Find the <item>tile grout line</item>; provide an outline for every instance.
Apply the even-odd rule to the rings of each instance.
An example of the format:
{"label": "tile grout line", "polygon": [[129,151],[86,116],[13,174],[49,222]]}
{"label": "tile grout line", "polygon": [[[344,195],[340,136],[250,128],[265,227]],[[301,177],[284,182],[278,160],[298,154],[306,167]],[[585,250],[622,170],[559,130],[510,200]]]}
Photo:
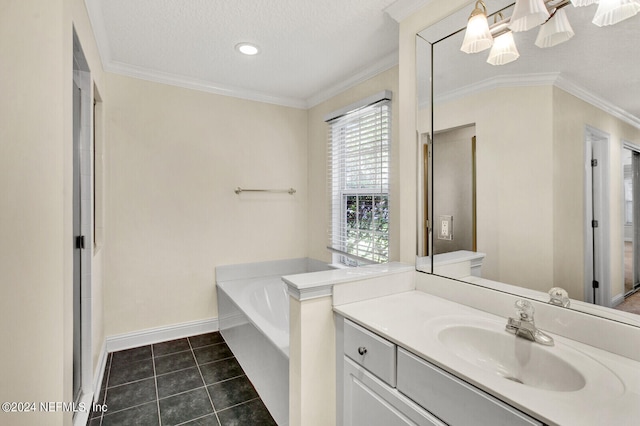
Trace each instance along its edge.
{"label": "tile grout line", "polygon": [[[185,371],[195,367],[186,367],[175,370],[166,372],[165,373],[157,374],[158,377],[166,376],[167,375]],[[224,361],[235,358],[235,356],[229,356],[231,357],[222,358],[218,360],[212,361],[206,363],[202,363],[203,366],[213,364],[219,362]],[[154,358],[154,359],[172,355],[185,352],[191,352],[195,359],[195,353],[189,349],[184,351],[180,351],[173,353],[159,356]],[[148,379],[149,378],[144,378],[134,381],[125,383],[111,387],[116,387]],[[196,365],[201,365],[196,362]],[[199,347],[194,349],[200,349]]]}
{"label": "tile grout line", "polygon": [[115,385],[109,388],[109,389],[113,389],[111,390],[121,387],[126,386],[137,383],[147,380],[151,379],[154,376],[148,376],[150,377],[146,377],[128,382],[123,383],[121,384]]}
{"label": "tile grout line", "polygon": [[205,415],[192,419],[186,421],[175,425],[176,426],[180,426],[187,425],[195,421],[211,416],[211,414],[205,414]]}
{"label": "tile grout line", "polygon": [[[176,396],[185,394],[197,390],[202,389],[206,389],[211,386],[223,383],[246,376],[246,374],[241,374],[233,377],[208,384],[204,383],[203,385],[198,387],[192,388],[179,392],[170,394],[162,397],[158,397],[157,399],[162,400],[171,398]],[[178,370],[179,373],[188,369],[186,369]],[[201,374],[200,376],[202,379],[203,377]],[[190,369],[195,367],[189,367]],[[256,399],[255,397],[251,400]],[[147,378],[143,380],[148,380]],[[223,409],[218,411],[223,411]]]}
{"label": "tile grout line", "polygon": [[155,387],[156,395],[156,400],[159,426],[162,426],[162,421],[160,409],[159,398],[156,369],[155,364],[155,358],[153,349],[153,345],[150,345],[151,351],[153,370],[153,374]]}
{"label": "tile grout line", "polygon": [[195,355],[195,353],[193,347],[191,343],[190,338],[187,338],[187,341],[191,350],[192,356],[193,356],[199,373],[205,388],[205,389],[213,410],[213,412],[219,425],[221,425],[221,423],[216,410],[215,406],[213,402],[210,394],[208,390],[206,382],[202,374],[199,363]]}
{"label": "tile grout line", "polygon": [[261,400],[260,396],[258,396],[251,399],[235,404],[225,408],[218,411],[216,412],[223,412],[223,411],[243,405],[253,401]]}
{"label": "tile grout line", "polygon": [[206,390],[207,385],[205,384],[201,386],[194,388],[188,389],[183,391],[158,398],[159,400],[163,400],[190,393],[197,390],[204,389]]}
{"label": "tile grout line", "polygon": [[151,403],[155,401],[153,399],[152,401],[142,402],[142,403],[131,406],[114,411],[109,414],[112,414],[120,413],[122,412],[137,408]]}

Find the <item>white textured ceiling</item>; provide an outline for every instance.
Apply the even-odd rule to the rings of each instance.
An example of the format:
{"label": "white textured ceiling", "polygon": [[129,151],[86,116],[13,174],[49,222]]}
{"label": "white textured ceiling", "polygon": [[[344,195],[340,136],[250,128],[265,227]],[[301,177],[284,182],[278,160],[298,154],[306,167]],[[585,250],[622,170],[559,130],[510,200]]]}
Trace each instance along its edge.
{"label": "white textured ceiling", "polygon": [[[398,23],[384,11],[395,0],[85,0],[105,70],[146,79],[224,94],[302,108],[310,107],[354,83],[365,79],[396,64],[398,47]],[[240,55],[234,48],[238,42],[257,43],[262,53],[251,57]]]}

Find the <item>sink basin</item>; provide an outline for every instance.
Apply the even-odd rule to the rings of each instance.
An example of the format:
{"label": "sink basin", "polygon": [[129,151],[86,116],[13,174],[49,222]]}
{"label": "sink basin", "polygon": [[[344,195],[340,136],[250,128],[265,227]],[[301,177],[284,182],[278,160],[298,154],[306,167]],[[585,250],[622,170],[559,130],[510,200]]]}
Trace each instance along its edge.
{"label": "sink basin", "polygon": [[565,352],[555,347],[547,347],[513,335],[493,325],[479,325],[463,324],[450,326],[440,330],[437,335],[438,339],[445,347],[459,358],[482,369],[496,374],[508,380],[535,388],[560,392],[571,392],[580,390],[585,386],[586,382],[585,376],[563,357],[557,356],[556,352]]}

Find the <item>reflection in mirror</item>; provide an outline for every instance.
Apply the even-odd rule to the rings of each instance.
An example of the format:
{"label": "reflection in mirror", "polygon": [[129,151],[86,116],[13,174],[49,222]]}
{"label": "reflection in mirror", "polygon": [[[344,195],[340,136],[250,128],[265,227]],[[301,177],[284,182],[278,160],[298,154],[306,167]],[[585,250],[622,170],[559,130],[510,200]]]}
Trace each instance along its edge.
{"label": "reflection in mirror", "polygon": [[[547,2],[554,17],[553,4],[568,4],[561,9],[576,35],[550,48],[537,47],[539,28],[513,34],[520,57],[502,66],[488,64],[489,50],[471,54],[460,51],[472,5],[417,34],[419,156],[419,219],[429,227],[419,227],[417,269],[545,301],[551,287],[561,287],[569,293],[572,308],[640,326],[640,305],[640,200],[640,126],[640,14],[605,28],[592,24],[598,5],[577,8],[565,1]],[[490,24],[494,22],[493,14],[500,11],[505,19],[495,17],[494,36],[506,32],[513,12],[512,1],[490,0],[486,2]],[[454,142],[467,139],[468,151],[463,154],[451,154]],[[462,164],[445,163],[452,157]],[[472,200],[467,207],[462,207],[466,199]]]}

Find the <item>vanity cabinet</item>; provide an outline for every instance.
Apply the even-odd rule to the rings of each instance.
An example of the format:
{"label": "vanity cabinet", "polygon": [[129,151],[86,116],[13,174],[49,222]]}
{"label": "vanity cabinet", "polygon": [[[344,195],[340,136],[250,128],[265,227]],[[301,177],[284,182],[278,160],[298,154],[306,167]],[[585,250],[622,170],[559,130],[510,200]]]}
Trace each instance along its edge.
{"label": "vanity cabinet", "polygon": [[400,392],[395,388],[396,374],[396,345],[355,324],[348,320],[344,320],[344,353],[343,360],[344,364],[343,379],[344,388],[343,421],[344,426],[401,426],[410,425],[447,426]]}
{"label": "vanity cabinet", "polygon": [[541,425],[543,424],[525,414],[452,375],[432,364],[399,347],[397,351],[397,389],[404,394],[452,426],[459,425],[499,425],[520,426]]}
{"label": "vanity cabinet", "polygon": [[349,320],[344,318],[341,346],[343,350],[343,387],[342,416],[343,426],[435,425],[465,426],[472,425],[542,425],[542,423],[404,349]]}

